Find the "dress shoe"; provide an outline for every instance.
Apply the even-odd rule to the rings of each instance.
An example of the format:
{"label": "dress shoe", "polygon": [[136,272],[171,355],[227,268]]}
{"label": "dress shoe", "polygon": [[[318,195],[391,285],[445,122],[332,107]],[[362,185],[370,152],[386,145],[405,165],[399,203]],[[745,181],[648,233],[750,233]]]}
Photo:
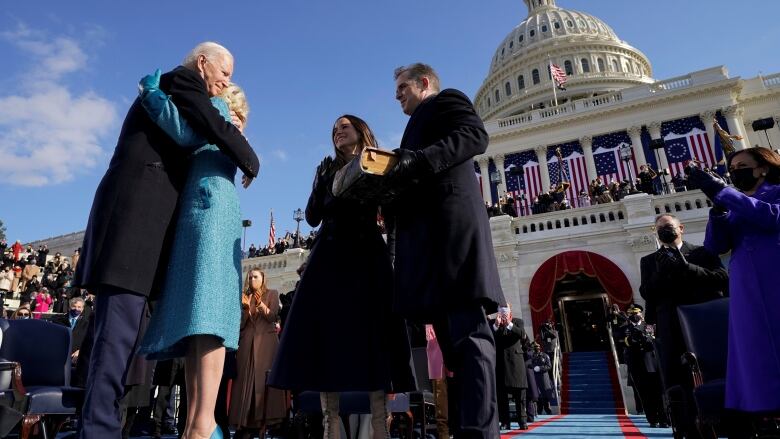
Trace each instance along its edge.
{"label": "dress shoe", "polygon": [[528,430],[528,425],[525,423],[521,423],[519,426],[519,430]]}
{"label": "dress shoe", "polygon": [[652,428],[658,428],[658,425],[655,423],[649,423],[649,427]]}

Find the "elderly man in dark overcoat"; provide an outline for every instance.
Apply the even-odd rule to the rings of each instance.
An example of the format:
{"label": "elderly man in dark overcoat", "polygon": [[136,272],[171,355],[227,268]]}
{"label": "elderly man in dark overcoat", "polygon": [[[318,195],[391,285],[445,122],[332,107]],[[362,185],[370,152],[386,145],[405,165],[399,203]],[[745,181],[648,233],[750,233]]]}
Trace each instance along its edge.
{"label": "elderly man in dark overcoat", "polygon": [[[74,284],[96,294],[94,347],[90,359],[83,412],[82,438],[119,438],[121,434],[119,403],[124,391],[124,382],[137,338],[147,297],[159,290],[166,267],[166,260],[174,230],[176,205],[187,175],[188,151],[179,146],[160,129],[136,99],[128,111],[109,167],[97,189],[90,214]],[[224,119],[210,101],[210,97],[218,95],[229,84],[233,69],[233,57],[227,49],[215,43],[202,43],[190,52],[183,65],[161,76],[160,88],[171,96],[180,113],[197,133],[220,148],[244,173],[245,188],[257,174],[260,162],[245,138],[235,126]]]}
{"label": "elderly man in dark overcoat", "polygon": [[499,313],[496,319],[491,322],[494,333],[497,353],[496,379],[497,381],[499,421],[504,429],[510,429],[509,402],[510,393],[515,403],[517,420],[521,430],[527,430],[527,416],[526,393],[529,386],[527,368],[524,354],[530,345],[530,341],[525,331],[522,319],[514,318],[509,313]]}
{"label": "elderly man in dark overcoat", "polygon": [[396,97],[405,113],[410,117],[397,153],[399,160],[387,177],[400,192],[396,200],[395,287],[394,308],[408,318],[433,324],[447,368],[453,372],[461,384],[456,397],[459,403],[459,427],[455,433],[456,438],[498,438],[495,381],[495,343],[485,312],[495,312],[499,303],[505,303],[499,280],[488,219],[478,185],[473,172],[473,156],[486,152],[488,136],[470,101],[462,92],[453,89],[439,90],[439,78],[430,66],[420,63],[396,69]]}

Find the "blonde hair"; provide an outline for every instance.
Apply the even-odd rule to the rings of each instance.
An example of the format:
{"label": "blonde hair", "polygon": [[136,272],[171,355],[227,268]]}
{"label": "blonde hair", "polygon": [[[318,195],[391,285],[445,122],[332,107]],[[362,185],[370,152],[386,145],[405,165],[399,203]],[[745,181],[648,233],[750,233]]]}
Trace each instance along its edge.
{"label": "blonde hair", "polygon": [[234,83],[230,83],[222,92],[220,96],[227,102],[229,109],[235,112],[245,126],[247,123],[248,115],[250,110],[246,96],[242,88]]}
{"label": "blonde hair", "polygon": [[[267,285],[267,277],[263,270],[257,268],[253,268],[248,271],[245,277],[245,279],[242,297],[242,305],[249,309],[251,303],[251,299],[255,293],[250,287],[250,277],[253,272],[257,272],[261,274],[263,279],[261,284],[260,289],[258,296],[261,298],[264,298],[268,290]],[[259,309],[260,301],[256,301],[256,309]]]}

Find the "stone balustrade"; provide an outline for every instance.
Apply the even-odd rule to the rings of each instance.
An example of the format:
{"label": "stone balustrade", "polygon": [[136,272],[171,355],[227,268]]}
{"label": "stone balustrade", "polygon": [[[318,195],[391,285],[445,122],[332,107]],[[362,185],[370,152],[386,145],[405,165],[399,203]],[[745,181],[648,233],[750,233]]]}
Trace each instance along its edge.
{"label": "stone balustrade", "polygon": [[621,202],[613,202],[585,207],[538,214],[515,218],[512,221],[512,229],[519,240],[528,239],[537,239],[598,231],[603,231],[609,227],[619,231],[625,223],[627,218],[625,208]]}

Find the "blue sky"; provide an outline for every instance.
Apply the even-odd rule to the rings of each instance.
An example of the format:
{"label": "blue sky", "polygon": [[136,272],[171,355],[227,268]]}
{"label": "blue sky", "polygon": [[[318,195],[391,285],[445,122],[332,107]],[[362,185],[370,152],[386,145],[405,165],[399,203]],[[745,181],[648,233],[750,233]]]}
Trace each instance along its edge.
{"label": "blue sky", "polygon": [[[292,210],[305,207],[315,166],[331,150],[330,129],[337,115],[349,112],[368,120],[384,147],[396,147],[407,121],[394,97],[393,68],[421,60],[437,67],[445,87],[457,87],[473,97],[486,75],[492,55],[504,36],[528,15],[523,0],[397,0],[389,1],[343,0],[321,1],[152,2],[58,1],[6,2],[0,13],[0,165],[0,219],[5,223],[9,240],[29,241],[84,229],[95,189],[105,170],[127,109],[135,96],[138,79],[156,68],[172,69],[197,42],[211,39],[227,46],[236,56],[234,80],[245,88],[252,108],[246,134],[262,161],[260,177],[248,190],[239,189],[243,215],[255,223],[248,231],[248,242],[266,243],[270,209],[274,210],[278,234],[295,229]],[[721,64],[726,65],[732,76],[752,77],[764,73],[780,72],[780,59],[775,55],[780,35],[780,2],[751,0],[740,2],[726,0],[694,1],[557,0],[559,6],[590,13],[606,21],[622,39],[643,51],[652,62],[654,77],[662,79]]]}

